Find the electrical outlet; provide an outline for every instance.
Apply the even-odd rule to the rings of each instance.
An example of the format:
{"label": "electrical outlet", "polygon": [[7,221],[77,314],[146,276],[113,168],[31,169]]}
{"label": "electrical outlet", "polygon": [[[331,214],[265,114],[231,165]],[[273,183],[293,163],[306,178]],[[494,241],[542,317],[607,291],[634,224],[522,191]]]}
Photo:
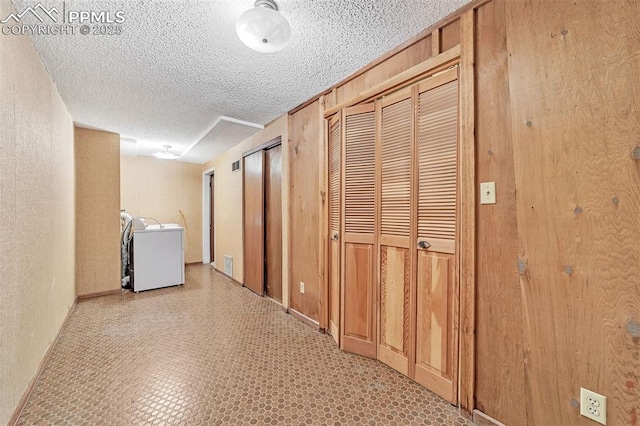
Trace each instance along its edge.
{"label": "electrical outlet", "polygon": [[301,294],[304,294],[305,292],[305,284],[304,282],[300,282],[299,286],[299,290]]}
{"label": "electrical outlet", "polygon": [[606,397],[583,388],[580,388],[580,414],[606,426]]}

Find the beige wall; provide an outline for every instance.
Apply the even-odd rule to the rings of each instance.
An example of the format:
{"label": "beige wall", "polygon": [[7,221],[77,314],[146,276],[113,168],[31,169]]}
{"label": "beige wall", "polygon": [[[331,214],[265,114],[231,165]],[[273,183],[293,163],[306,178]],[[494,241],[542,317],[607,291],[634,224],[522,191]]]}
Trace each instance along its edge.
{"label": "beige wall", "polygon": [[76,185],[76,287],[78,296],[116,290],[120,289],[120,220],[119,216],[120,204],[120,138],[118,134],[76,127],[75,136]]}
{"label": "beige wall", "polygon": [[[28,37],[1,35],[0,41],[0,294],[0,424],[6,424],[36,371],[41,360],[63,322],[75,299],[74,272],[74,184],[73,121]],[[10,1],[0,0],[0,17],[10,13]]]}
{"label": "beige wall", "polygon": [[187,263],[202,262],[202,166],[198,164],[162,160],[151,157],[140,157],[122,156],[120,160],[121,168],[121,201],[120,206],[133,216],[153,217],[163,223],[178,223],[184,228],[185,242],[185,259]]}
{"label": "beige wall", "polygon": [[234,258],[233,273],[233,278],[243,283],[242,204],[242,170],[234,173],[231,170],[231,163],[242,158],[242,154],[279,136],[282,137],[283,158],[282,173],[283,227],[283,303],[288,307],[288,252],[287,248],[288,234],[288,166],[288,115],[284,115],[272,123],[262,131],[251,137],[207,163],[203,167],[203,172],[215,168],[214,192],[215,202],[215,231],[216,257],[215,262],[218,269],[224,270],[224,255],[230,255]]}

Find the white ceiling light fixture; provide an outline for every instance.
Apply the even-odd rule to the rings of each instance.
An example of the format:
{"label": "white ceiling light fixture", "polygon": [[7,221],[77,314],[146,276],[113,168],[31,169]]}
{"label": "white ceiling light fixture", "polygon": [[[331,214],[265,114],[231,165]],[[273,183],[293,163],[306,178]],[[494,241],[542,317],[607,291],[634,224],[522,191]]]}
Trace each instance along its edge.
{"label": "white ceiling light fixture", "polygon": [[162,146],[166,149],[163,151],[159,151],[153,154],[156,158],[168,160],[174,160],[179,158],[178,156],[174,154],[169,151],[171,149],[171,145],[164,145]]}
{"label": "white ceiling light fixture", "polygon": [[256,0],[254,8],[243,13],[238,20],[236,24],[236,32],[243,43],[253,50],[264,53],[269,53],[276,52],[284,48],[290,40],[291,34],[290,26],[287,20],[279,13],[277,4],[272,0]]}

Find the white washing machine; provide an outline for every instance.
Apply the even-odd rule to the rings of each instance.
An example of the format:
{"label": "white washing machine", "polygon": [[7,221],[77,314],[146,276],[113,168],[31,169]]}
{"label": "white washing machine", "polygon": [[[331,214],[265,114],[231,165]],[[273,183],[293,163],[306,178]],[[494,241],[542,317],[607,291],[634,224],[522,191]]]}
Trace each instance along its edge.
{"label": "white washing machine", "polygon": [[185,280],[183,228],[176,224],[164,224],[160,225],[147,225],[142,229],[133,229],[133,259],[132,264],[133,268],[133,291],[137,292],[184,284]]}

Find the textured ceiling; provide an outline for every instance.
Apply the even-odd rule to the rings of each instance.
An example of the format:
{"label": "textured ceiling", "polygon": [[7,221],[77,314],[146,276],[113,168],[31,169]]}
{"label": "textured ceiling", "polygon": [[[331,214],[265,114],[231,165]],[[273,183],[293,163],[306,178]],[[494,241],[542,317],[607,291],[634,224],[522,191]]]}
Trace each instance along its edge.
{"label": "textured ceiling", "polygon": [[243,122],[239,122],[230,120],[226,117],[221,117],[207,134],[191,149],[182,157],[182,161],[201,163],[213,158],[260,131],[263,126],[250,126]]}
{"label": "textured ceiling", "polygon": [[[212,158],[214,151],[205,148],[237,138],[238,126],[223,126],[217,130],[214,126],[222,116],[262,125],[267,123],[337,82],[465,4],[469,0],[277,0],[281,13],[291,24],[292,38],[290,44],[280,52],[268,54],[257,53],[244,46],[235,34],[235,20],[246,10],[253,6],[254,0],[127,0],[78,0],[56,1],[42,0],[45,6],[68,10],[125,12],[121,35],[37,35],[32,37],[35,45],[58,88],[75,122],[81,125],[116,132],[129,139],[123,152],[134,148],[136,155],[148,155],[169,144],[175,154],[184,155],[192,146],[195,153],[183,159],[200,163]],[[18,11],[38,3],[30,0],[13,0]]]}

